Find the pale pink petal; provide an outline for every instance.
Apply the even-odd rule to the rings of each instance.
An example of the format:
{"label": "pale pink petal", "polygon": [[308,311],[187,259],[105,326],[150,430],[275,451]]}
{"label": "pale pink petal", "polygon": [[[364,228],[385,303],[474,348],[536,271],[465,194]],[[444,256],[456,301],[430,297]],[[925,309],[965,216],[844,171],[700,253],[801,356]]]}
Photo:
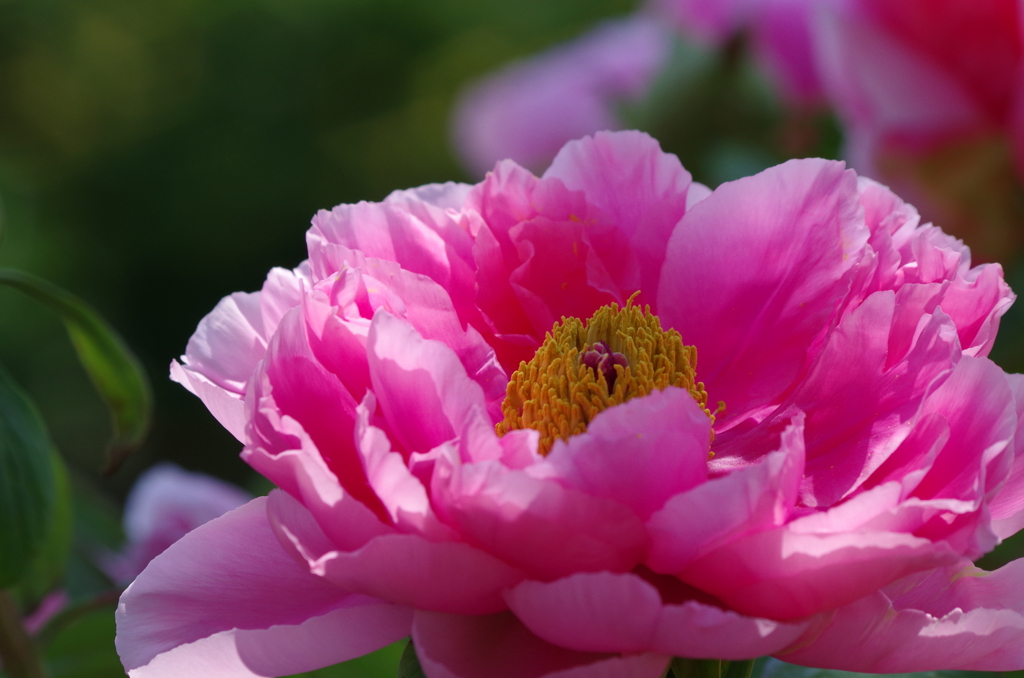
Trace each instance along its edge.
{"label": "pale pink petal", "polygon": [[[195,530],[151,562],[149,566],[123,594],[117,612],[118,627],[117,648],[127,671],[133,676],[205,676],[209,670],[224,668],[239,676],[274,676],[333,664],[394,642],[409,631],[410,611],[343,590],[310,573],[282,549],[267,520],[265,498],[259,498]],[[329,634],[345,641],[326,644],[318,641]]]}
{"label": "pale pink petal", "polygon": [[579,190],[586,193],[590,202],[601,209],[628,239],[641,267],[640,289],[652,301],[657,298],[657,287],[669,237],[686,210],[691,177],[675,155],[662,152],[658,142],[644,133],[630,131],[615,133],[599,132],[593,136],[566,143],[543,176],[561,179],[570,190]]}
{"label": "pale pink petal", "polygon": [[665,602],[656,587],[634,574],[593,573],[575,575],[548,583],[525,580],[506,594],[510,609],[524,625],[540,638],[559,646],[579,651],[654,652],[683,657],[733,659],[755,658],[776,652],[788,646],[804,632],[808,623],[785,624],[765,619],[750,618],[693,600]]}
{"label": "pale pink petal", "polygon": [[269,335],[265,332],[260,305],[260,293],[242,293],[238,292],[222,299],[213,310],[202,320],[189,341],[182,361],[186,367],[200,373],[217,386],[237,394],[243,394],[247,381],[265,352]]}
{"label": "pale pink petal", "polygon": [[835,611],[830,623],[807,643],[798,643],[790,652],[776,655],[785,661],[812,666],[862,672],[896,673],[944,670],[1013,671],[1024,663],[1024,560],[1018,560],[992,573],[984,573],[967,562],[934,571],[924,578],[918,575],[908,579],[909,590],[900,596],[904,582],[898,582],[884,592],[879,591]]}
{"label": "pale pink petal", "polygon": [[562,485],[596,496],[615,500],[631,508],[644,520],[663,506],[667,498],[706,481],[710,434],[710,419],[686,390],[671,387],[640,398],[635,398],[598,414],[589,425],[585,433],[571,438],[566,442],[558,441],[545,460],[534,467],[537,474],[544,474],[548,467]]}
{"label": "pale pink petal", "polygon": [[504,613],[481,617],[471,617],[421,612],[417,611],[413,626],[413,639],[421,666],[430,678],[658,678],[663,675],[670,657],[650,653],[622,656],[600,653],[575,652],[548,643],[534,636],[512,614]]}
{"label": "pale pink petal", "polygon": [[353,605],[337,609],[295,625],[280,625],[267,629],[235,629],[216,633],[210,636],[172,649],[156,657],[148,664],[128,672],[131,678],[238,678],[273,677],[314,670],[365,655],[408,635],[413,612],[361,596],[352,596]]}
{"label": "pale pink petal", "polygon": [[686,209],[689,210],[698,202],[711,195],[712,191],[709,187],[701,183],[693,181],[687,193]]}
{"label": "pale pink petal", "polygon": [[837,301],[846,291],[840,281],[857,260],[868,234],[860,215],[856,176],[840,163],[821,160],[797,160],[722,186],[687,212],[669,241],[657,307],[663,325],[679,330],[685,344],[695,344],[698,350],[697,376],[706,384],[711,401],[726,401],[726,421],[777,400],[798,376],[813,340],[827,325]]}
{"label": "pale pink petal", "polygon": [[261,314],[265,336],[269,339],[276,330],[285,314],[302,303],[302,293],[305,288],[307,292],[312,285],[310,268],[308,262],[304,262],[298,267],[292,271],[277,267],[271,269],[259,295]]}

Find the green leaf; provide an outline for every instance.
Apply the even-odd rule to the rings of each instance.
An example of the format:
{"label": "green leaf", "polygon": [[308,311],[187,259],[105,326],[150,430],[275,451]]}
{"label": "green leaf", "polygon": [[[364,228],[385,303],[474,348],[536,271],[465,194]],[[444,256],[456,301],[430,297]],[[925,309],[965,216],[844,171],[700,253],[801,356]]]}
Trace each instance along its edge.
{"label": "green leaf", "polygon": [[53,461],[54,450],[39,412],[0,366],[0,589],[8,588],[18,583],[46,542],[56,504],[56,480]]}
{"label": "green leaf", "polygon": [[31,609],[61,582],[70,551],[73,522],[72,500],[67,470],[62,459],[54,450],[51,455],[54,479],[54,505],[49,527],[36,554],[17,587],[17,593],[24,609]]}
{"label": "green leaf", "polygon": [[107,452],[106,469],[108,473],[116,469],[126,456],[142,444],[150,424],[152,398],[148,380],[137,359],[117,333],[83,300],[46,281],[24,272],[11,269],[0,269],[0,282],[20,290],[52,309],[61,316],[80,361],[112,414],[114,435]]}
{"label": "green leaf", "polygon": [[412,640],[410,639],[403,652],[399,663],[398,678],[426,678],[416,654],[414,645]]}

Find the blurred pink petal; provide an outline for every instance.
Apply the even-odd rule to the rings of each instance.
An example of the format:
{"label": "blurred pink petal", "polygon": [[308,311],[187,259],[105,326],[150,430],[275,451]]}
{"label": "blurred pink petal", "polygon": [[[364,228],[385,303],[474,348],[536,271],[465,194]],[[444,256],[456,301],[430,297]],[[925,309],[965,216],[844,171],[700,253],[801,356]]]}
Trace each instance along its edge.
{"label": "blurred pink petal", "polygon": [[475,173],[482,174],[492,168],[496,161],[509,158],[527,167],[540,167],[549,162],[567,141],[602,130],[622,127],[615,109],[617,103],[641,98],[646,94],[656,74],[669,55],[671,33],[654,18],[642,15],[608,22],[574,41],[509,66],[472,87],[462,95],[453,118],[452,128],[456,148],[465,165]]}

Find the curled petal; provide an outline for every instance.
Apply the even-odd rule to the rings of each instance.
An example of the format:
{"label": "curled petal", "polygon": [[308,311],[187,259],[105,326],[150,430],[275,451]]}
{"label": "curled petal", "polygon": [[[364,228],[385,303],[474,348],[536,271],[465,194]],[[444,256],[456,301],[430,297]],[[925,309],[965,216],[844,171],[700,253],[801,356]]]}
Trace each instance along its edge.
{"label": "curled petal", "polygon": [[[267,521],[266,498],[259,498],[191,532],[151,562],[149,566],[123,594],[117,612],[118,634],[115,642],[126,669],[133,678],[157,678],[210,674],[222,670],[230,676],[272,676],[309,670],[352,658],[394,642],[409,632],[410,610],[353,594],[311,574],[282,548]],[[317,642],[327,636],[335,636],[335,643]]]}

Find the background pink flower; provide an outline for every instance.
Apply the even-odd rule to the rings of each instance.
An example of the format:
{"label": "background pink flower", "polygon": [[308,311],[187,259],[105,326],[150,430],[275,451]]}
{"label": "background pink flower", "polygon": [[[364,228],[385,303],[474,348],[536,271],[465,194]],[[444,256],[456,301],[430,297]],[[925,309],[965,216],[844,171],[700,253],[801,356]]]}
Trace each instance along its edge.
{"label": "background pink flower", "polygon": [[[493,676],[662,676],[671,656],[743,659],[766,655],[860,671],[910,671],[949,667],[1002,670],[1024,667],[1024,600],[1013,585],[1016,564],[987,575],[969,564],[1019,527],[1024,506],[1017,436],[1019,380],[987,360],[1000,318],[1014,298],[996,265],[971,267],[969,251],[883,187],[827,160],[792,161],[709,192],[643,133],[604,133],[566,145],[542,177],[503,161],[478,185],[432,185],[318,213],[307,235],[309,260],[293,271],[274,269],[260,293],[228,296],[202,322],[173,371],[244,443],[243,458],[281,488],[198,528],[153,560],[120,600],[118,650],[131,676],[284,675],[352,658],[410,635],[429,678]],[[702,381],[653,389],[595,411],[580,434],[547,441],[541,428],[506,426],[518,406],[507,384],[535,384],[526,362],[536,354],[561,356],[582,380],[595,373],[555,343],[573,320],[632,318],[626,337],[668,347],[676,330],[700,359],[682,350],[673,369]],[[621,384],[655,365],[613,331],[606,336],[631,364]],[[896,617],[900,642],[894,650],[887,621]],[[948,586],[965,572],[976,574],[970,585]]]}
{"label": "background pink flower", "polygon": [[467,89],[456,106],[452,121],[452,134],[456,149],[464,163],[474,174],[484,175],[499,159],[512,158],[526,167],[541,168],[551,160],[566,141],[600,130],[622,128],[617,108],[624,103],[637,100],[646,95],[656,76],[667,60],[671,49],[671,33],[655,16],[640,14],[629,18],[606,22],[574,41],[508,66]]}
{"label": "background pink flower", "polygon": [[152,559],[190,531],[250,501],[251,495],[231,484],[205,474],[186,471],[168,461],[155,465],[139,476],[126,500],[123,521],[127,542],[121,553],[102,558],[103,567],[114,580],[127,584],[138,575]]}

